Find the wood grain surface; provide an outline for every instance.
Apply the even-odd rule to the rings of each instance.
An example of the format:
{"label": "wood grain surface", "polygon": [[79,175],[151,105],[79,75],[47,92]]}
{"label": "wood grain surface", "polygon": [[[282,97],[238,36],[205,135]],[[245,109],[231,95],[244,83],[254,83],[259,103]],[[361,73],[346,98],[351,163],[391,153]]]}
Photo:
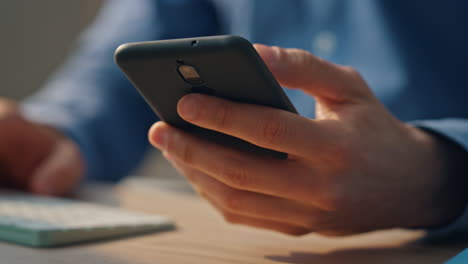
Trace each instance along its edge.
{"label": "wood grain surface", "polygon": [[128,209],[150,213],[163,214],[169,216],[176,221],[177,229],[173,231],[84,244],[66,247],[49,249],[34,249],[0,242],[0,263],[11,264],[35,263],[39,264],[60,263],[68,264],[77,263],[121,264],[188,263],[295,263],[299,264],[310,263],[354,263],[358,264],[373,263],[385,264],[390,263],[442,263],[467,246],[468,241],[458,241],[431,243],[419,241],[425,233],[419,231],[389,230],[342,238],[327,238],[312,234],[301,237],[290,237],[268,231],[239,226],[235,226],[225,223],[221,216],[206,203],[193,194],[179,192],[150,187],[140,187],[128,184],[114,187],[86,186],[78,195],[84,199],[123,207]]}

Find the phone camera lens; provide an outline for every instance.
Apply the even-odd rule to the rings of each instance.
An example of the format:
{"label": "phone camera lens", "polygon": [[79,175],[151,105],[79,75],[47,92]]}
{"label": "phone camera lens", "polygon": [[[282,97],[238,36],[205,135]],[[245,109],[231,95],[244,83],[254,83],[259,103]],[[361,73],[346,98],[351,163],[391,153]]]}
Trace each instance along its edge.
{"label": "phone camera lens", "polygon": [[198,41],[197,40],[193,40],[191,43],[191,46],[194,47],[198,45]]}
{"label": "phone camera lens", "polygon": [[187,82],[191,84],[199,84],[203,83],[203,79],[201,77],[199,73],[195,67],[190,65],[180,65],[177,69],[177,70],[182,78]]}

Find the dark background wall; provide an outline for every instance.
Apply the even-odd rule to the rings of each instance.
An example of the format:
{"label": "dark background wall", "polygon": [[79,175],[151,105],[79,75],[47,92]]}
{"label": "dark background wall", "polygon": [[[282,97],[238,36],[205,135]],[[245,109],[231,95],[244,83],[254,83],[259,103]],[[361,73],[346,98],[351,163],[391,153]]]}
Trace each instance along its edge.
{"label": "dark background wall", "polygon": [[19,99],[29,94],[39,87],[51,72],[58,67],[72,47],[74,41],[81,30],[92,21],[103,0],[42,0],[38,1],[26,0],[0,0],[0,96],[15,99]]}

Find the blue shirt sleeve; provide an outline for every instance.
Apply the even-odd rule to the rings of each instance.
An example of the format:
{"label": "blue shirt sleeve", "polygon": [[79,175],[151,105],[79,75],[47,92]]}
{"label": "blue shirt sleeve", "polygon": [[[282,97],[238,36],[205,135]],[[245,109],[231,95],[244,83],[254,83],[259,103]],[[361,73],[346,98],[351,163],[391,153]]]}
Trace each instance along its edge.
{"label": "blue shirt sleeve", "polygon": [[139,162],[148,148],[147,131],[151,124],[156,121],[156,117],[114,63],[113,56],[115,49],[122,43],[193,35],[204,35],[217,32],[214,10],[204,0],[174,0],[162,1],[140,0],[131,1],[123,0],[107,1],[91,27],[83,33],[78,42],[78,48],[65,64],[39,92],[23,102],[22,109],[25,117],[33,121],[50,125],[59,129],[78,143],[85,160],[87,177],[98,180],[115,181],[129,173]]}

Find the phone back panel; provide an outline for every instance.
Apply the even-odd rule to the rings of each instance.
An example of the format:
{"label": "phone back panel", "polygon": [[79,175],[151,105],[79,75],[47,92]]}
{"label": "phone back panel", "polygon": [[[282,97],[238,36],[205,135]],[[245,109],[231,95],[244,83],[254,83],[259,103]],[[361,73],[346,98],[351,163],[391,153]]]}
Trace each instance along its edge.
{"label": "phone back panel", "polygon": [[[256,104],[277,108],[296,113],[295,109],[254,48],[247,40],[236,36],[216,36],[210,37],[155,41],[124,44],[117,49],[115,55],[115,61],[147,102],[161,119],[174,126],[181,128],[218,143],[228,145],[245,151],[263,154],[275,157],[286,158],[286,154],[258,147],[239,139],[195,126],[183,120],[177,113],[177,103],[185,95],[189,93],[203,93],[243,103]],[[179,65],[187,65],[195,67],[202,79],[202,83],[192,84],[185,80],[178,71]]]}

